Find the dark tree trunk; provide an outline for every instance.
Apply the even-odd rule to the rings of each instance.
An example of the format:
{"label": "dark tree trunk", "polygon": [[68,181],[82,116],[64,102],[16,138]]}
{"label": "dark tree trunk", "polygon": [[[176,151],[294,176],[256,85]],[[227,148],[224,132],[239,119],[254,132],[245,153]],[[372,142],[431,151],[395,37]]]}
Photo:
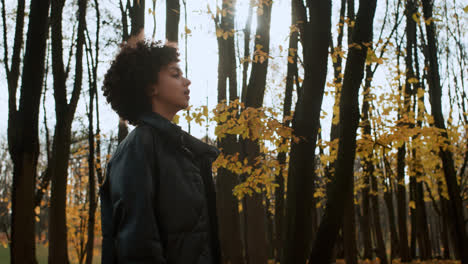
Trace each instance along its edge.
{"label": "dark tree trunk", "polygon": [[344,212],[342,205],[345,198],[349,197],[354,174],[353,170],[356,147],[356,132],[359,121],[359,113],[358,98],[360,85],[363,77],[365,58],[366,60],[367,50],[363,44],[372,41],[372,35],[373,23],[376,5],[376,0],[361,0],[355,26],[353,30],[352,42],[357,44],[360,48],[354,47],[350,48],[344,74],[342,90],[342,95],[340,101],[340,114],[338,134],[339,138],[338,153],[335,168],[335,177],[330,186],[327,204],[312,250],[309,260],[311,262],[330,263],[333,249]]}
{"label": "dark tree trunk", "polygon": [[[357,264],[357,256],[356,233],[355,206],[354,203],[354,179],[351,182],[351,189],[348,196],[345,200],[344,211],[344,215],[343,219],[342,228],[344,248],[344,256],[346,263],[353,264]],[[341,80],[339,76],[341,74],[341,70],[338,73],[338,78],[335,82],[339,83],[336,88],[336,97],[335,105],[339,110],[339,105],[341,93]],[[340,123],[336,124],[332,121],[332,130],[334,129],[333,137],[331,140],[337,139]],[[344,17],[345,3],[346,2],[342,1],[342,5],[340,13],[340,18]],[[354,10],[351,9],[350,12],[352,12],[351,16],[354,17]],[[350,25],[347,31],[352,32]],[[341,68],[341,57],[339,63],[339,67]],[[341,30],[340,35],[343,36],[343,30]],[[335,71],[335,77],[337,72]]]}
{"label": "dark tree trunk", "polygon": [[83,65],[82,61],[85,36],[87,0],[78,0],[78,26],[76,50],[75,76],[75,80],[71,97],[68,103],[67,98],[66,75],[63,62],[62,29],[62,13],[65,0],[52,0],[51,20],[52,32],[52,64],[54,79],[54,94],[56,106],[56,122],[51,161],[51,181],[52,179],[49,225],[50,234],[49,243],[49,263],[68,263],[67,235],[66,216],[66,206],[68,167],[71,139],[71,126],[80,94],[81,93]]}
{"label": "dark tree trunk", "polygon": [[409,190],[409,202],[413,204],[414,206],[409,208],[410,223],[411,227],[410,244],[410,253],[411,259],[415,259],[417,258],[416,253],[416,243],[418,231],[418,227],[416,225],[417,218],[416,216],[417,212],[414,204],[415,194],[415,186],[416,182],[415,181],[416,179],[412,176],[410,177]]}
{"label": "dark tree trunk", "polygon": [[[247,263],[267,263],[268,257],[268,243],[266,235],[266,209],[263,205],[263,193],[254,192],[251,196],[249,195],[245,197],[246,236],[245,240],[246,244]],[[255,108],[262,107],[266,82],[269,57],[264,57],[255,61],[255,55],[254,53],[251,73],[245,93],[245,106]],[[256,35],[261,36],[255,39],[255,47],[260,47],[263,52],[269,55],[270,37],[270,29],[272,2],[266,2],[262,3],[258,8],[262,8],[264,12],[257,12],[257,26]],[[241,158],[247,158],[249,165],[254,166],[256,159],[260,154],[260,149],[258,143],[258,139],[242,139],[240,142],[242,149]]]}
{"label": "dark tree trunk", "polygon": [[[404,107],[400,115],[401,120],[403,120],[403,125],[412,128],[414,127],[414,113],[411,109],[411,95],[414,91],[414,87],[411,80],[415,78],[413,63],[413,51],[416,44],[416,24],[412,16],[417,11],[413,0],[409,0],[405,2],[406,4],[405,12],[406,18],[406,57],[405,55],[406,72],[405,87],[403,91],[404,99]],[[411,229],[410,252],[410,259],[416,258],[416,241],[419,228],[416,223],[417,217],[417,212],[415,207],[411,207],[410,210]],[[410,195],[409,200],[414,204],[415,196],[416,180],[414,176],[410,176],[410,182],[409,187]],[[405,144],[399,151],[399,158],[404,159],[406,148],[405,150]],[[403,169],[404,171],[404,161],[399,159],[399,162],[402,162]],[[401,173],[401,167],[398,173]],[[400,174],[399,180],[402,179]],[[408,169],[412,169],[410,165]],[[404,258],[402,255],[402,261]],[[402,119],[406,118],[406,120]]]}
{"label": "dark tree trunk", "polygon": [[[439,155],[442,161],[444,174],[450,199],[449,202],[449,211],[453,232],[454,245],[460,256],[462,264],[468,264],[468,240],[467,236],[463,210],[463,203],[460,192],[460,187],[457,181],[457,174],[454,166],[453,153],[441,145]],[[441,100],[442,94],[438,64],[438,59],[436,41],[435,23],[431,19],[430,23],[426,23],[427,45],[427,50],[426,55],[429,63],[427,80],[429,85],[429,90],[432,115],[434,119],[434,126],[441,130],[441,136],[444,138],[445,144],[450,145],[450,141],[448,137],[442,112],[442,104]],[[424,16],[427,22],[433,15],[433,1],[427,0],[422,0]]]}
{"label": "dark tree trunk", "polygon": [[381,227],[380,214],[380,210],[378,193],[377,181],[376,176],[372,174],[371,177],[371,184],[374,195],[372,195],[372,211],[373,211],[372,215],[373,225],[375,233],[377,246],[376,252],[381,264],[387,264],[388,262],[383,234]]}
{"label": "dark tree trunk", "polygon": [[166,0],[166,39],[171,42],[178,42],[178,34],[180,15],[180,4],[179,0]]}
{"label": "dark tree trunk", "polygon": [[[371,185],[370,178],[373,177],[374,171],[374,164],[372,161],[373,153],[373,149],[372,152],[364,157],[364,186],[362,190],[362,224],[361,228],[363,237],[364,251],[363,259],[373,260],[372,248],[371,223],[370,198],[369,192]],[[371,129],[371,124],[369,118],[371,114],[369,109],[372,98],[370,94],[370,90],[372,78],[372,74],[371,65],[366,65],[366,76],[364,88],[364,96],[362,106],[362,122],[364,123],[363,132],[363,139],[372,140]],[[375,210],[371,213],[376,214]]]}
{"label": "dark tree trunk", "polygon": [[348,197],[344,201],[344,215],[342,225],[343,240],[344,254],[344,258],[347,264],[358,264],[357,257],[356,234],[355,206],[354,205],[354,179],[351,183],[351,192],[347,193]]}
{"label": "dark tree trunk", "polygon": [[369,166],[371,166],[371,161],[366,161],[366,166],[364,178],[364,186],[362,190],[362,208],[361,227],[363,243],[364,250],[363,255],[364,260],[368,259],[371,260],[373,255],[372,252],[372,243],[370,225],[371,221],[370,206],[370,197],[369,193],[370,185],[370,179],[368,174],[369,170]]}
{"label": "dark tree trunk", "polygon": [[[375,233],[375,237],[377,249],[376,251],[378,256],[383,264],[388,263],[381,227],[380,214],[377,183],[374,175],[375,171],[373,160],[373,149],[372,152],[364,158],[365,163],[364,172],[364,180],[366,185],[363,189],[363,217],[365,220],[362,227],[363,231],[363,236],[365,248],[364,249],[364,259],[372,259],[372,252],[365,252],[371,250],[372,245],[370,228],[372,227]],[[364,94],[362,110],[362,119],[364,123],[363,132],[363,137],[371,141],[372,141],[371,128],[371,124],[369,119],[371,115],[370,108],[370,102],[372,101],[371,90],[370,91],[373,74],[371,69],[371,65],[366,65],[366,75],[364,89]],[[370,210],[370,200],[372,200],[372,214]],[[369,190],[372,186],[372,196],[369,195]],[[367,245],[368,249],[366,249],[366,239],[368,239]],[[372,226],[371,223],[371,218],[372,220]]]}
{"label": "dark tree trunk", "polygon": [[[404,142],[402,146],[398,147],[397,154],[397,197],[397,218],[399,234],[399,249],[400,257],[402,262],[409,262],[411,259],[408,237],[407,218],[408,212],[406,195],[405,172],[405,165],[406,145]],[[402,84],[399,87],[399,94],[404,96],[404,104],[403,109],[399,109],[398,118],[401,122],[402,119],[409,101],[407,94],[409,87],[405,86],[405,90],[403,90]],[[398,50],[400,50],[402,46],[398,46]],[[398,56],[398,64],[399,62],[399,54]]]}
{"label": "dark tree trunk", "polygon": [[[48,28],[48,14],[50,1],[45,0],[31,2],[22,77],[21,92],[18,109],[16,105],[16,87],[14,80],[17,73],[13,72],[19,62],[19,54],[22,41],[22,23],[18,22],[16,27],[14,55],[9,81],[9,107],[8,134],[9,150],[13,163],[12,208],[11,225],[11,246],[10,251],[11,263],[37,263],[35,255],[34,214],[34,197],[37,163],[39,153],[38,122],[40,99],[43,82],[45,53]],[[19,19],[23,20],[24,11],[23,2],[19,0],[18,13]]]}
{"label": "dark tree trunk", "polygon": [[[235,264],[244,263],[242,248],[240,218],[238,208],[238,199],[233,194],[234,187],[240,182],[237,174],[224,168],[219,168],[216,182],[217,192],[217,196],[220,238],[222,253],[223,263],[230,263]],[[235,53],[234,36],[229,36],[225,39],[221,35],[218,39],[219,56],[218,71],[218,103],[224,103],[228,104],[238,98],[237,93],[237,81]],[[219,19],[219,15],[216,19],[216,29],[230,32],[234,30],[234,11],[235,1],[229,2],[223,1],[222,8],[228,10],[227,14]],[[218,146],[225,155],[233,155],[239,151],[239,146],[235,135],[227,135],[218,141]],[[229,98],[226,97],[229,84]],[[225,102],[228,98],[230,102]]]}
{"label": "dark tree trunk", "polygon": [[392,180],[390,177],[386,177],[389,181],[386,192],[384,192],[384,200],[387,208],[388,216],[388,220],[390,232],[390,242],[391,247],[390,260],[391,261],[396,258],[399,254],[399,242],[397,230],[395,220],[395,212],[393,200],[393,192],[394,194]]}
{"label": "dark tree trunk", "polygon": [[[278,186],[275,191],[275,242],[276,258],[277,262],[280,262],[282,258],[284,245],[284,229],[285,207],[285,174],[283,170],[276,178]],[[287,72],[285,87],[285,93],[283,109],[283,119],[291,115],[292,97],[295,80],[295,78],[298,74],[297,59],[297,52],[299,37],[298,31],[290,32]],[[291,24],[296,26],[297,20],[297,13],[295,5],[291,5]],[[280,152],[278,155],[278,161],[281,166],[286,166],[286,152]],[[289,119],[282,124],[286,127],[290,127],[290,122]],[[282,141],[286,143],[287,138]],[[299,85],[296,81],[296,87]]]}
{"label": "dark tree trunk", "polygon": [[[130,0],[127,0],[127,4],[125,8],[123,6],[122,1],[119,1],[121,14],[122,14],[123,41],[127,41],[131,37],[135,37],[139,34],[144,30],[145,14],[145,1],[141,0],[133,0],[133,5],[130,5]],[[128,135],[128,129],[127,122],[120,117],[118,127],[118,144]],[[128,14],[130,18],[130,27],[131,25],[130,35],[128,32]]]}
{"label": "dark tree trunk", "polygon": [[[316,141],[318,133],[321,107],[327,72],[327,64],[331,25],[331,2],[327,0],[318,1],[306,8],[302,1],[297,0],[292,3],[296,8],[298,21],[303,21],[299,25],[301,42],[303,47],[304,79],[301,90],[299,93],[293,120],[294,136],[301,138],[299,143],[292,142],[288,177],[285,221],[284,254],[282,263],[305,263],[309,254],[312,239],[313,215],[313,201],[315,170],[315,155]],[[307,8],[311,17],[307,17]]]}
{"label": "dark tree trunk", "polygon": [[[89,156],[88,159],[89,181],[88,180],[89,188],[88,193],[89,207],[88,224],[87,231],[88,233],[85,251],[86,251],[86,264],[92,264],[94,251],[95,225],[95,213],[97,208],[96,187],[96,179],[95,174],[100,168],[100,160],[97,158],[100,156],[99,145],[100,142],[97,142],[97,148],[95,152],[94,115],[94,100],[97,104],[97,72],[99,60],[99,44],[100,22],[100,14],[98,0],[94,0],[96,16],[96,34],[95,53],[94,60],[91,60],[91,66],[88,62],[89,83],[90,84],[89,99],[89,108],[88,119],[89,123],[88,134]],[[97,140],[99,140],[99,125],[96,132]],[[89,57],[93,58],[91,48]],[[96,104],[96,114],[98,114],[98,110]],[[89,48],[91,47],[91,43],[89,43]],[[89,71],[91,67],[92,72]]]}
{"label": "dark tree trunk", "polygon": [[[416,208],[418,211],[418,226],[420,226],[420,247],[424,248],[424,252],[422,258],[425,260],[431,259],[434,252],[432,248],[429,229],[428,217],[426,208],[426,204],[424,200],[424,191],[423,182],[417,180],[416,189]],[[414,30],[414,36],[415,42],[413,46],[416,77],[418,79],[418,83],[413,85],[415,90],[413,93],[415,103],[414,107],[418,106],[417,111],[416,125],[420,128],[422,128],[422,121],[425,115],[424,96],[424,92],[420,96],[419,89],[425,90],[424,86],[421,81],[420,74],[420,70],[418,56],[418,48],[416,44],[416,30]],[[423,176],[423,170],[422,161],[417,154],[416,149],[413,149],[413,156],[416,166],[416,175],[417,179],[421,179]]]}
{"label": "dark tree trunk", "polygon": [[144,29],[145,21],[145,1],[141,0],[133,0],[133,5],[131,6],[129,12],[130,10],[131,28],[130,37],[135,36],[137,36]]}

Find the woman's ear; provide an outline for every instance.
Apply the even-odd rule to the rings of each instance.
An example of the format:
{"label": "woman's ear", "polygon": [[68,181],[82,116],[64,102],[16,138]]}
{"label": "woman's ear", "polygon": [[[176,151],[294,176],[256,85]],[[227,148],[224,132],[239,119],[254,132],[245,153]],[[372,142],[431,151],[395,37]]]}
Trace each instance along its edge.
{"label": "woman's ear", "polygon": [[157,84],[152,84],[150,87],[150,95],[153,96],[157,96],[159,94],[159,90]]}

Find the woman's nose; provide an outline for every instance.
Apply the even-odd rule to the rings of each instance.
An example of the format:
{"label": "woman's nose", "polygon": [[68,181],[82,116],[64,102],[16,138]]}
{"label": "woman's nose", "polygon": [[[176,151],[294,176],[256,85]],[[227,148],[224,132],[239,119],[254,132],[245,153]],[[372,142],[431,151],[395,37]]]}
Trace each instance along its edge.
{"label": "woman's nose", "polygon": [[188,87],[191,83],[191,81],[189,79],[185,78],[186,80],[186,84]]}

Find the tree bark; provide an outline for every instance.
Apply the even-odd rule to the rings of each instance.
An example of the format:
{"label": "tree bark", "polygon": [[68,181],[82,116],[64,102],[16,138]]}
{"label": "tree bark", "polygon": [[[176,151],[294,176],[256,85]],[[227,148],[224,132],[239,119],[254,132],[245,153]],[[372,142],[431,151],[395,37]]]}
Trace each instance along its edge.
{"label": "tree bark", "polygon": [[380,215],[380,211],[377,182],[376,176],[372,174],[371,177],[371,182],[372,190],[374,194],[371,198],[372,200],[372,211],[373,211],[372,215],[373,225],[375,233],[377,246],[376,252],[381,264],[387,264],[388,262],[383,234],[381,227]]}
{"label": "tree bark", "polygon": [[180,4],[179,0],[166,0],[166,38],[168,41],[178,43],[178,34],[180,15]]}
{"label": "tree bark", "polygon": [[[13,170],[11,232],[11,246],[10,251],[11,263],[38,263],[35,256],[34,213],[34,194],[37,164],[39,153],[38,124],[39,106],[44,74],[44,63],[48,26],[48,14],[50,1],[31,1],[31,3],[22,77],[21,92],[18,109],[16,105],[16,89],[13,80],[9,79],[9,110],[8,133],[9,150],[13,163]],[[15,40],[21,47],[22,37],[22,26],[17,24]],[[19,1],[19,16],[23,16],[24,12]],[[13,70],[20,65],[12,65]]]}
{"label": "tree bark", "polygon": [[359,121],[359,113],[358,98],[360,85],[363,77],[364,64],[367,53],[367,49],[362,43],[369,43],[372,39],[372,35],[373,23],[376,5],[376,0],[361,0],[355,26],[353,30],[352,41],[355,45],[350,48],[344,74],[341,101],[340,99],[339,139],[338,152],[335,169],[335,177],[331,184],[326,207],[312,250],[309,260],[310,262],[331,263],[332,250],[335,244],[336,238],[344,213],[342,205],[344,199],[349,196],[354,175],[353,170],[356,147],[356,132]]}
{"label": "tree bark", "polygon": [[[95,55],[93,60],[92,52],[91,48],[89,51],[91,59],[91,65],[88,62],[88,68],[90,89],[89,96],[89,105],[88,122],[89,120],[88,136],[89,154],[88,161],[89,179],[88,183],[89,187],[88,193],[89,207],[88,223],[87,230],[88,233],[85,251],[86,258],[85,260],[86,264],[92,264],[94,252],[95,224],[95,215],[97,207],[96,186],[96,182],[95,171],[97,175],[100,168],[100,159],[97,158],[100,156],[99,143],[101,142],[97,142],[97,149],[95,150],[94,118],[94,102],[96,99],[96,113],[98,116],[97,102],[98,104],[97,97],[98,97],[97,90],[97,73],[99,61],[99,44],[100,22],[100,14],[98,0],[94,0],[96,16],[96,31]],[[99,125],[96,130],[97,140],[99,140]],[[91,42],[89,42],[89,49],[91,46]],[[92,72],[89,70],[90,66],[92,68]]]}
{"label": "tree bark", "polygon": [[[255,47],[263,52],[267,55],[255,62],[255,56],[258,55],[262,56],[262,54],[253,54],[253,60],[251,72],[245,94],[245,101],[244,103],[246,107],[259,108],[263,106],[264,93],[266,85],[270,39],[270,30],[272,1],[263,1],[260,7],[256,7],[262,9],[262,12],[257,11],[257,26],[256,35],[260,37],[255,39]],[[266,223],[266,209],[263,205],[263,193],[254,192],[251,196],[249,195],[245,197],[246,238],[246,255],[248,263],[267,263],[268,259],[268,247]],[[250,166],[254,166],[256,159],[260,154],[260,149],[258,143],[258,139],[241,139],[240,142],[242,150],[241,158],[247,158]]]}
{"label": "tree bark", "polygon": [[[234,187],[240,182],[237,174],[224,168],[219,168],[216,182],[217,192],[217,196],[220,238],[222,253],[223,263],[230,263],[235,264],[244,263],[242,248],[240,218],[238,208],[238,199],[234,196],[233,191]],[[226,39],[221,36],[217,40],[219,49],[218,56],[219,61],[218,66],[218,103],[224,103],[229,104],[238,98],[237,93],[237,81],[235,53],[234,36],[228,36]],[[230,1],[223,1],[222,8],[227,10],[226,15],[221,17],[217,16],[215,23],[216,29],[231,33],[234,29],[235,5],[235,0]],[[218,140],[218,146],[225,155],[233,155],[239,151],[239,146],[235,135],[226,135],[226,137]],[[227,92],[229,84],[229,98],[227,98]]]}
{"label": "tree bark", "polygon": [[[387,186],[387,190],[384,194],[384,200],[387,208],[388,216],[388,220],[390,232],[391,251],[390,256],[390,261],[393,261],[399,253],[399,242],[397,230],[395,220],[395,212],[393,200],[393,193],[394,193],[392,185],[392,181],[391,177],[387,177],[388,181],[389,179],[389,183]],[[387,167],[386,164],[385,167]]]}
{"label": "tree bark", "polygon": [[[453,232],[454,245],[460,256],[462,264],[468,263],[468,240],[467,236],[463,210],[463,203],[460,194],[460,187],[457,181],[457,174],[454,166],[453,153],[441,145],[439,155],[442,161],[444,174],[450,199],[449,202],[449,211]],[[434,121],[434,126],[441,130],[440,135],[444,138],[445,144],[450,145],[450,141],[448,137],[442,112],[441,98],[442,96],[442,88],[440,82],[440,77],[439,73],[435,26],[434,20],[426,23],[427,49],[426,55],[429,63],[427,80],[429,85],[429,91],[432,114]],[[427,22],[433,15],[433,1],[427,0],[422,0],[423,8],[424,18]]]}
{"label": "tree bark", "polygon": [[[145,1],[141,0],[133,0],[133,5],[130,5],[130,0],[127,0],[127,4],[125,10],[121,0],[119,1],[122,18],[123,37],[123,41],[128,41],[129,37],[134,37],[141,33],[144,29],[145,21]],[[124,119],[120,118],[118,126],[118,144],[128,135],[128,128],[127,123]],[[130,27],[131,25],[130,35],[128,32],[128,21],[127,12],[130,18]]]}
{"label": "tree bark", "polygon": [[52,150],[51,165],[51,181],[52,179],[49,225],[50,232],[49,245],[49,263],[69,263],[68,257],[67,238],[66,213],[67,182],[71,140],[71,126],[76,109],[82,86],[82,81],[83,63],[82,63],[85,35],[87,0],[78,0],[78,25],[76,50],[75,59],[75,80],[70,100],[67,102],[67,97],[66,76],[63,63],[62,24],[62,13],[65,0],[52,0],[51,20],[52,32],[52,63],[54,82],[54,95],[56,106],[56,124]]}
{"label": "tree bark", "polygon": [[298,21],[303,21],[299,24],[300,38],[303,48],[304,80],[301,90],[298,94],[298,99],[293,119],[294,136],[301,138],[299,143],[292,142],[288,175],[285,222],[284,253],[282,263],[305,263],[310,251],[312,236],[313,216],[312,211],[314,206],[313,201],[315,170],[315,155],[316,141],[318,134],[321,107],[327,71],[328,50],[331,31],[331,1],[321,0],[307,7],[311,17],[306,16],[307,11],[302,1],[292,1],[296,8]]}
{"label": "tree bark", "polygon": [[[277,263],[281,261],[283,255],[284,241],[284,234],[285,230],[284,226],[285,212],[285,172],[284,170],[275,178],[278,185],[275,191],[275,242],[274,244],[276,252],[276,257]],[[299,37],[298,31],[290,32],[288,57],[289,55],[291,57],[292,63],[288,58],[286,82],[285,85],[285,93],[283,109],[283,119],[291,115],[292,98],[294,85],[296,82],[296,88],[299,84],[295,80],[295,78],[298,74],[297,58],[297,53]],[[295,5],[291,4],[291,24],[297,26],[297,13]],[[286,166],[286,153],[281,151],[278,155],[278,161],[281,166]],[[291,121],[287,120],[282,124],[286,127],[290,127]],[[283,139],[284,143],[287,139]]]}

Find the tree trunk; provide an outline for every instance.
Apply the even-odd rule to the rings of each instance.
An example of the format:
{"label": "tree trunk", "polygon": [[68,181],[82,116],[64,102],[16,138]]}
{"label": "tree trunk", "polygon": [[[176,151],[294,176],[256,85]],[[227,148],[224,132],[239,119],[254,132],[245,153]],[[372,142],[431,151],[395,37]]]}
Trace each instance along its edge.
{"label": "tree trunk", "polygon": [[[457,181],[457,174],[454,166],[453,153],[441,145],[439,155],[442,160],[444,174],[450,199],[448,204],[450,204],[449,211],[454,234],[453,233],[454,244],[460,256],[462,264],[468,264],[468,240],[467,236],[463,210],[463,202],[460,193],[460,187]],[[450,141],[448,137],[442,112],[441,98],[442,96],[442,88],[440,82],[440,77],[439,73],[435,31],[435,24],[433,20],[430,20],[430,23],[426,23],[427,46],[428,68],[428,79],[430,99],[432,114],[434,121],[434,126],[441,130],[440,134],[443,138],[445,144],[450,145]],[[433,15],[433,1],[427,0],[422,0],[424,17],[427,22]]]}
{"label": "tree trunk", "polygon": [[168,41],[177,43],[178,41],[178,34],[180,15],[180,4],[179,0],[166,0],[166,38]]}
{"label": "tree trunk", "polygon": [[327,64],[331,24],[331,1],[324,0],[307,7],[311,18],[306,17],[307,10],[302,1],[292,1],[297,11],[297,19],[303,23],[299,24],[300,34],[300,39],[303,47],[304,79],[301,91],[298,91],[298,99],[293,121],[294,136],[301,138],[299,143],[292,142],[288,175],[285,222],[284,253],[282,263],[305,263],[309,254],[312,237],[312,230],[314,218],[312,213],[315,208],[313,201],[315,170],[315,151],[319,125],[319,120],[327,71],[327,68],[322,66]]}
{"label": "tree trunk", "polygon": [[129,12],[130,10],[131,28],[130,37],[135,36],[137,36],[143,29],[144,31],[145,19],[145,1],[139,0],[133,0],[133,5],[131,6]]}
{"label": "tree trunk", "polygon": [[[276,257],[277,263],[281,261],[283,255],[284,241],[285,197],[285,169],[275,178],[278,185],[275,191],[275,241],[274,245],[276,252]],[[283,119],[291,115],[292,96],[296,76],[298,75],[297,58],[297,52],[299,37],[297,30],[290,33],[288,58],[286,82],[285,85],[285,93],[283,109]],[[291,6],[291,24],[296,26],[297,20],[297,13],[294,3]],[[281,166],[286,166],[286,152],[280,152],[278,155],[278,161]],[[282,124],[286,127],[290,127],[290,121],[288,120]],[[284,143],[288,139],[283,139]],[[296,87],[299,85],[296,81]],[[292,63],[289,59],[290,56]]]}
{"label": "tree trunk", "polygon": [[[245,94],[245,106],[256,108],[262,107],[266,82],[270,41],[270,30],[272,2],[266,1],[261,4],[258,8],[262,8],[263,12],[257,12],[257,26],[256,35],[261,36],[255,39],[255,47],[268,55],[255,61],[255,56],[259,54],[254,53],[251,73]],[[255,192],[250,196],[245,196],[246,238],[246,251],[248,263],[267,263],[268,257],[268,243],[266,235],[266,209],[263,205],[263,194]],[[258,139],[240,139],[242,150],[241,158],[247,158],[250,166],[255,166],[255,160],[260,154],[260,149],[258,143]]]}
{"label": "tree trunk", "polygon": [[351,192],[347,193],[348,197],[344,201],[344,215],[342,225],[343,240],[344,254],[344,258],[347,264],[358,264],[357,257],[356,234],[355,206],[354,205],[354,179],[351,184]]}
{"label": "tree trunk", "polygon": [[390,177],[386,178],[389,179],[389,183],[387,186],[387,190],[384,194],[384,200],[387,208],[388,216],[388,220],[390,232],[391,251],[390,256],[390,261],[391,261],[396,258],[399,254],[399,242],[397,230],[395,220],[395,212],[393,200],[393,192],[392,181]]}
{"label": "tree trunk", "polygon": [[[357,264],[356,228],[355,212],[354,197],[354,179],[351,183],[351,189],[348,195],[347,199],[345,199],[344,214],[342,231],[343,235],[344,251],[344,256],[346,263],[353,264]],[[339,109],[339,105],[341,93],[341,78],[338,76],[341,74],[341,70],[339,71],[335,71],[336,98],[335,105],[337,109]],[[334,130],[331,140],[333,140],[338,137],[338,129],[339,123],[336,124],[332,121],[332,130]],[[340,19],[344,16],[345,6],[346,6],[344,1],[342,1],[342,6],[340,12]],[[342,68],[341,67],[341,56],[340,58],[338,67]],[[343,30],[341,30],[340,35],[343,36]],[[347,29],[350,30],[351,26]],[[336,114],[334,110],[334,115]],[[367,217],[368,215],[364,216]]]}
{"label": "tree trunk", "polygon": [[71,97],[69,102],[67,102],[66,76],[63,63],[62,30],[62,14],[65,0],[52,0],[51,20],[52,32],[52,63],[54,79],[54,94],[56,106],[56,122],[51,161],[51,178],[52,182],[49,223],[50,234],[49,245],[49,263],[68,263],[67,233],[66,218],[66,205],[67,189],[68,167],[71,139],[71,126],[82,87],[82,76],[83,66],[82,60],[85,35],[87,0],[78,0],[78,26],[76,50],[75,76],[75,80]]}
{"label": "tree trunk", "polygon": [[[89,207],[88,224],[87,231],[88,233],[85,251],[86,251],[86,264],[92,264],[94,251],[95,225],[95,215],[97,207],[96,188],[96,179],[95,174],[100,168],[100,160],[98,157],[100,156],[99,125],[97,125],[96,136],[97,134],[97,144],[96,155],[95,152],[95,140],[93,115],[94,101],[96,99],[96,113],[98,116],[97,102],[98,104],[97,97],[98,97],[97,90],[97,74],[99,59],[99,44],[100,22],[100,16],[98,0],[94,0],[96,16],[96,34],[95,53],[94,60],[92,60],[90,66],[88,62],[88,68],[93,68],[91,73],[88,69],[90,89],[89,96],[89,112],[88,119],[89,123],[88,134],[89,156],[88,159],[89,181],[88,180],[89,188],[88,193]],[[90,56],[92,59],[92,51],[90,50]],[[98,177],[98,182],[101,183],[99,175]],[[88,46],[92,46],[90,42]]]}
{"label": "tree trunk", "polygon": [[[398,147],[397,154],[397,216],[399,235],[399,249],[400,257],[402,262],[409,262],[411,259],[409,244],[408,239],[407,218],[408,212],[406,194],[405,171],[405,167],[406,143],[403,143],[402,146]],[[408,113],[406,111],[409,101],[408,102],[409,94],[408,96],[409,87],[405,85],[405,90],[400,84],[399,89],[399,94],[404,96],[404,104],[403,109],[399,108],[398,119],[401,121],[403,117],[404,113]],[[401,46],[398,46],[398,50],[400,50]]]}
{"label": "tree trunk", "polygon": [[[122,15],[123,41],[128,41],[129,37],[134,37],[141,33],[144,29],[145,21],[145,1],[139,0],[133,0],[133,4],[134,5],[130,6],[130,0],[128,0],[126,9],[125,10],[121,1],[119,1],[120,5],[120,8]],[[128,135],[128,129],[127,122],[120,117],[118,127],[118,144]],[[131,28],[130,34],[128,34],[128,26],[127,13],[129,13]]]}
{"label": "tree trunk", "polygon": [[[237,174],[224,168],[219,168],[216,182],[219,223],[219,233],[222,252],[223,263],[230,263],[235,264],[244,263],[242,248],[240,220],[238,205],[239,201],[233,194],[234,187],[240,182]],[[219,51],[218,56],[219,61],[218,66],[218,103],[224,103],[228,104],[238,98],[237,93],[237,79],[235,53],[234,36],[229,36],[225,39],[221,36],[217,38]],[[234,28],[234,11],[235,1],[229,2],[223,1],[222,8],[228,10],[226,16],[222,16],[220,21],[215,22],[216,29],[231,32]],[[239,146],[235,135],[226,135],[226,137],[218,141],[218,146],[225,155],[233,155],[239,151]],[[227,94],[228,85],[229,83],[229,102],[225,102]]]}
{"label": "tree trunk", "polygon": [[342,94],[340,101],[340,114],[338,134],[339,138],[338,153],[335,168],[335,177],[331,183],[326,208],[312,250],[309,260],[311,262],[330,263],[333,248],[335,244],[336,238],[344,212],[342,205],[344,199],[348,198],[354,176],[353,170],[356,147],[356,132],[359,121],[359,113],[358,98],[360,85],[363,77],[364,65],[367,53],[367,48],[362,44],[372,41],[372,35],[373,23],[376,5],[376,0],[361,0],[355,26],[353,30],[352,42],[357,44],[359,48],[357,46],[350,48],[344,74]]}
{"label": "tree trunk", "polygon": [[371,179],[372,190],[374,194],[371,199],[372,199],[372,212],[373,210],[372,216],[374,231],[375,231],[377,247],[376,252],[381,264],[387,264],[388,262],[383,234],[382,229],[381,231],[380,210],[378,193],[377,181],[376,176],[372,174]]}
{"label": "tree trunk", "polygon": [[[38,121],[40,99],[43,82],[45,52],[48,29],[48,14],[50,1],[32,1],[29,16],[29,21],[23,65],[21,92],[18,110],[16,106],[16,87],[12,80],[9,86],[9,110],[8,133],[9,150],[13,163],[12,207],[11,226],[11,246],[10,251],[11,263],[38,263],[35,256],[34,213],[34,194],[37,164],[39,154]],[[22,29],[18,23],[15,35],[15,42],[22,43]],[[24,15],[20,0],[18,8],[19,15]],[[19,66],[12,65],[12,69]]]}
{"label": "tree trunk", "polygon": [[[383,237],[380,216],[380,211],[377,182],[373,160],[373,149],[371,149],[369,155],[364,159],[365,163],[364,175],[367,186],[364,188],[367,189],[367,195],[371,202],[372,213],[368,212],[369,216],[367,216],[370,225],[370,219],[372,221],[372,227],[375,233],[375,238],[377,250],[375,251],[383,264],[387,264],[388,260]],[[364,96],[362,106],[362,118],[364,123],[363,136],[369,140],[372,140],[371,129],[371,124],[369,118],[371,116],[370,107],[370,102],[372,101],[371,90],[370,90],[374,73],[371,68],[370,64],[366,66],[366,78],[364,82]],[[369,195],[369,187],[372,191],[372,195]],[[365,193],[363,189],[363,196]],[[369,201],[367,201],[368,205]]]}

